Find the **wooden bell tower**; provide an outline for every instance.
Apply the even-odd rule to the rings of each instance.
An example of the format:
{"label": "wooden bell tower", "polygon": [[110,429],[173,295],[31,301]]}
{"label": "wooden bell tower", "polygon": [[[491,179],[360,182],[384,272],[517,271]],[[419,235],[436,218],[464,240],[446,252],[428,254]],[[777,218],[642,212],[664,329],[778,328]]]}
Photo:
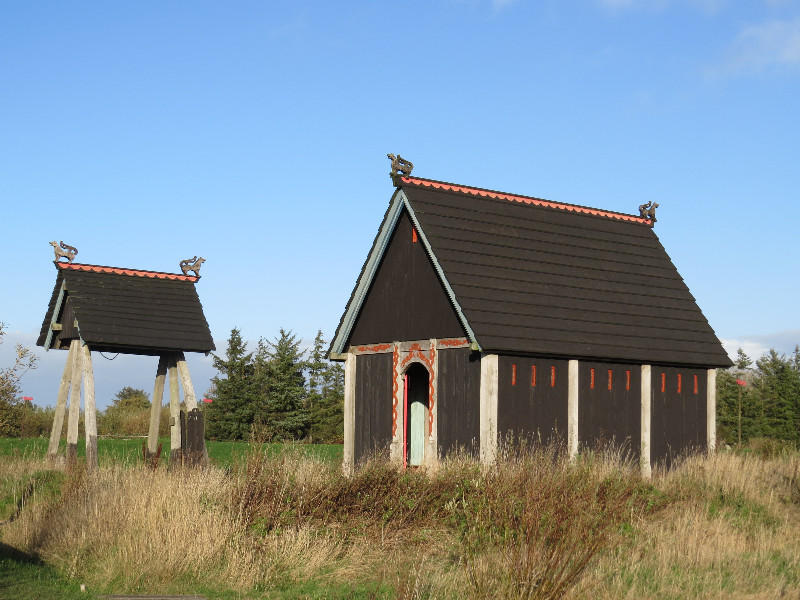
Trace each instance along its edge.
{"label": "wooden bell tower", "polygon": [[181,274],[73,263],[78,250],[63,243],[51,242],[56,252],[57,279],[37,344],[48,350],[68,350],[67,358],[58,393],[54,420],[48,450],[48,459],[56,460],[64,418],[68,412],[66,460],[69,465],[76,461],[80,407],[81,387],[84,398],[87,466],[91,469],[97,467],[97,432],[92,351],[159,356],[153,396],[147,450],[151,455],[157,453],[159,417],[168,375],[171,423],[171,460],[184,461],[182,440],[186,439],[180,412],[180,388],[181,386],[187,411],[197,410],[197,403],[184,352],[201,352],[207,354],[215,348],[195,285],[200,278],[199,271],[204,259],[196,257],[180,262]]}

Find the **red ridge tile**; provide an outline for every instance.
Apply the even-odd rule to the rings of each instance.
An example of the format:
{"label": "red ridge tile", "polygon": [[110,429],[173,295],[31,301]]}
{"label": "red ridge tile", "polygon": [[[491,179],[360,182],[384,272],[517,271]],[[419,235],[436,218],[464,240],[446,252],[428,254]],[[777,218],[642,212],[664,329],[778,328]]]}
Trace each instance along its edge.
{"label": "red ridge tile", "polygon": [[413,177],[401,177],[401,181],[407,184],[451,191],[473,195],[517,202],[556,209],[610,218],[617,220],[640,223],[648,226],[652,225],[650,220],[637,216],[580,206],[561,203],[529,197],[509,194],[476,188],[469,187]]}
{"label": "red ridge tile", "polygon": [[132,269],[120,268],[76,263],[56,262],[57,269],[104,273],[153,278],[195,282],[199,279],[197,276],[148,271]]}

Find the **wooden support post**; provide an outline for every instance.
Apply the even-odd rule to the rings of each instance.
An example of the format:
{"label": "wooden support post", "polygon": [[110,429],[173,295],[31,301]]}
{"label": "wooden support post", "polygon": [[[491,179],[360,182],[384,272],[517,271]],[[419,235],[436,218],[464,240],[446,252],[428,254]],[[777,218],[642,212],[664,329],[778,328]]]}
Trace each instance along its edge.
{"label": "wooden support post", "polygon": [[[71,388],[70,392],[67,437],[66,456],[66,462],[68,467],[74,467],[77,461],[77,446],[80,410],[81,380],[82,353],[80,340],[72,340],[70,352],[73,354],[71,377]],[[74,345],[75,351],[71,352]]]}
{"label": "wooden support post", "polygon": [[85,431],[86,457],[87,470],[92,471],[98,467],[97,442],[97,423],[96,416],[94,378],[90,347],[83,345],[83,373],[84,405]]}
{"label": "wooden support post", "polygon": [[48,449],[48,459],[52,460],[57,455],[62,431],[67,399],[69,395],[72,371],[72,365],[76,346],[71,342],[67,357],[66,362],[59,388],[58,393]]}
{"label": "wooden support post", "polygon": [[707,450],[709,455],[715,454],[716,448],[716,369],[709,369],[707,372],[707,405],[706,409],[707,413],[707,425],[706,429],[707,437]]}
{"label": "wooden support post", "polygon": [[185,407],[187,412],[197,408],[197,403],[192,382],[183,351],[176,354],[177,366],[180,377],[183,391]]}
{"label": "wooden support post", "polygon": [[498,415],[499,359],[498,354],[482,354],[480,361],[481,376],[479,392],[479,424],[480,446],[480,461],[486,465],[494,463],[497,457],[498,441],[497,419]]}
{"label": "wooden support post", "polygon": [[162,354],[159,358],[152,401],[150,420],[147,445],[147,450],[150,455],[155,455],[157,452],[159,430],[161,413],[167,369],[167,357]]}
{"label": "wooden support post", "polygon": [[567,436],[568,456],[572,459],[576,458],[579,450],[579,420],[578,416],[579,408],[579,364],[577,360],[569,360],[568,365],[568,427]]}
{"label": "wooden support post", "polygon": [[641,425],[640,468],[642,477],[646,479],[650,479],[652,475],[651,454],[651,427],[652,417],[651,413],[652,401],[652,378],[650,365],[641,365],[641,372],[640,400],[641,404]]}
{"label": "wooden support post", "polygon": [[344,474],[348,476],[352,475],[354,471],[354,451],[355,429],[355,410],[356,362],[356,355],[348,352],[345,362],[344,408],[344,435],[343,462],[342,466]]}
{"label": "wooden support post", "polygon": [[183,392],[186,415],[186,423],[187,431],[182,430],[183,437],[189,441],[189,445],[182,448],[190,454],[187,464],[196,465],[207,463],[207,452],[204,437],[204,419],[198,408],[192,381],[186,360],[183,352],[178,352],[176,356],[178,373],[180,377]]}
{"label": "wooden support post", "polygon": [[170,462],[171,467],[181,466],[181,432],[180,409],[179,383],[178,378],[177,360],[175,354],[170,354],[168,362],[170,404],[170,423],[171,427]]}

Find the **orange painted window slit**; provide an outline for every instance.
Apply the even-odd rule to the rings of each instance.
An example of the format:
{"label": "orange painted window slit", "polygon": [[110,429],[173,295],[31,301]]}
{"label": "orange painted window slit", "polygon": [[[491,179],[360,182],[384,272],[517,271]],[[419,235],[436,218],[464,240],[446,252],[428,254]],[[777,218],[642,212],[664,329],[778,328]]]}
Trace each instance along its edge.
{"label": "orange painted window slit", "polygon": [[666,382],[665,378],[665,374],[663,371],[661,374],[661,392],[664,393],[665,391],[665,382]]}
{"label": "orange painted window slit", "polygon": [[613,372],[610,368],[608,371],[608,390],[612,390],[613,384],[612,386],[613,376]]}
{"label": "orange painted window slit", "polygon": [[517,384],[516,383],[517,364],[512,364],[512,375],[511,382],[512,386]]}
{"label": "orange painted window slit", "polygon": [[555,387],[556,375],[556,368],[555,366],[551,366],[551,387]]}
{"label": "orange painted window slit", "polygon": [[412,228],[412,243],[416,243],[418,240],[418,238],[417,233],[415,228]]}
{"label": "orange painted window slit", "polygon": [[693,377],[693,390],[694,394],[698,394],[698,376],[695,374]]}
{"label": "orange painted window slit", "polygon": [[678,373],[677,376],[677,393],[681,393],[682,385],[682,374]]}
{"label": "orange painted window slit", "polygon": [[626,370],[626,390],[630,390],[630,370]]}
{"label": "orange painted window slit", "polygon": [[594,389],[595,385],[595,369],[591,367],[590,372],[590,389]]}
{"label": "orange painted window slit", "polygon": [[536,365],[532,365],[531,370],[531,386],[534,387],[536,386]]}

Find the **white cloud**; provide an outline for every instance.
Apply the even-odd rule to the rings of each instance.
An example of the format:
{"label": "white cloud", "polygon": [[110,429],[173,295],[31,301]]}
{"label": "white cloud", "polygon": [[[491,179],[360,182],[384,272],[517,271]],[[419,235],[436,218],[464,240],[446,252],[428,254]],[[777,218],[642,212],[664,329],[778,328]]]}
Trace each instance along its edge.
{"label": "white cloud", "polygon": [[793,68],[800,67],[800,18],[788,21],[773,20],[757,25],[752,25],[746,28],[739,33],[728,49],[727,58],[721,72],[729,74],[755,74],[775,68],[789,67]]}
{"label": "white cloud", "polygon": [[723,346],[731,359],[735,361],[738,348],[742,348],[745,353],[754,361],[773,348],[780,353],[789,355],[800,342],[800,330],[787,330],[770,334],[746,336],[742,336],[734,338],[721,339]]}

